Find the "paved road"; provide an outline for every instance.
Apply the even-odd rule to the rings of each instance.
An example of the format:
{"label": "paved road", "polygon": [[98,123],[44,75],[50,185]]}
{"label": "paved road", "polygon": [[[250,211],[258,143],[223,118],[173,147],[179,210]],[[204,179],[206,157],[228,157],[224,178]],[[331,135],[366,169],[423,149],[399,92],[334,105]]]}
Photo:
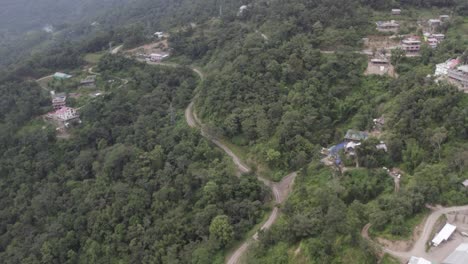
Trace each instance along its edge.
{"label": "paved road", "polygon": [[[252,171],[231,149],[206,131],[203,127],[204,126],[194,110],[194,102],[192,101],[186,109],[185,114],[186,121],[189,126],[193,128],[198,128],[201,130],[201,134],[220,148],[232,159],[241,175]],[[258,179],[271,189],[275,199],[276,205],[282,204],[286,200],[292,189],[297,173],[293,172],[285,177],[281,182],[276,183],[257,175]],[[247,250],[252,241],[258,239],[258,231],[251,238],[242,243],[239,247],[226,261],[227,264],[236,264]],[[279,215],[279,208],[276,206],[273,209],[266,222],[261,226],[260,230],[267,230],[275,223]],[[172,63],[162,63],[152,62],[140,59],[139,61],[154,65],[159,65],[173,67],[180,66]],[[193,67],[191,69],[200,77],[202,81],[205,79],[203,72]]]}
{"label": "paved road", "polygon": [[[435,263],[436,261],[432,255],[426,252],[426,243],[430,238],[433,228],[437,221],[442,215],[450,213],[464,211],[468,210],[468,205],[464,206],[461,206],[445,208],[439,208],[434,210],[426,219],[423,230],[417,241],[414,244],[410,251],[404,251],[400,252],[391,250],[387,248],[383,248],[383,251],[399,259],[404,261],[408,261],[411,256],[423,257],[424,258]],[[367,224],[363,229],[361,233],[363,237],[376,244],[377,243],[371,240],[368,234],[368,230],[371,225]]]}
{"label": "paved road", "polygon": [[[260,230],[268,230],[276,222],[279,216],[279,209],[276,205],[282,204],[286,200],[292,189],[297,173],[293,172],[285,177],[280,183],[276,183],[260,176],[256,177],[271,189],[275,199],[276,204],[273,209],[266,222],[261,226]],[[202,129],[202,135],[210,140],[230,156],[241,174],[251,172],[251,169],[243,163],[241,159],[227,146],[213,137],[207,134],[207,132]],[[238,249],[229,257],[226,263],[229,264],[236,264],[244,254],[253,240],[258,240],[258,231],[252,237],[240,245]],[[185,111],[186,120],[189,126],[195,128],[201,128],[202,124],[200,120],[197,116],[194,110],[194,104],[192,101]]]}

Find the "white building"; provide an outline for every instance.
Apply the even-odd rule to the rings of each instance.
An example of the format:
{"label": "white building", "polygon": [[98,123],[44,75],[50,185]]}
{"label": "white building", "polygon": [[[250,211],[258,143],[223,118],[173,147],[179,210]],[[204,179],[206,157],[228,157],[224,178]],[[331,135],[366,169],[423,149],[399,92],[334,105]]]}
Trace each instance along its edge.
{"label": "white building", "polygon": [[468,243],[464,243],[460,245],[459,245],[454,252],[453,252],[441,263],[444,264],[467,264],[468,262]]}
{"label": "white building", "polygon": [[389,21],[380,21],[376,22],[377,28],[378,31],[385,32],[396,32],[399,30],[400,26],[400,24],[399,24],[393,20]]}
{"label": "white building", "polygon": [[150,56],[150,60],[154,62],[159,62],[168,57],[170,56],[168,54],[152,53]]}
{"label": "white building", "polygon": [[416,52],[420,50],[421,46],[421,42],[420,40],[413,37],[412,37],[402,40],[402,46],[401,44],[402,49],[406,51],[407,52]]}
{"label": "white building", "polygon": [[450,59],[445,62],[440,64],[437,64],[436,67],[435,76],[447,76],[448,74],[449,69],[453,69],[461,62],[457,59]]}
{"label": "white building", "polygon": [[160,39],[164,37],[164,32],[155,32],[154,35],[155,36]]}
{"label": "white building", "polygon": [[456,226],[452,225],[447,223],[442,229],[434,238],[432,241],[432,244],[436,247],[440,245],[443,242],[449,239],[451,235],[455,232],[456,228]]}
{"label": "white building", "polygon": [[391,11],[392,15],[401,15],[401,9],[392,9]]}
{"label": "white building", "polygon": [[468,65],[463,65],[456,68],[449,69],[448,72],[448,77],[453,80],[457,81],[462,87],[464,87],[468,88]]}

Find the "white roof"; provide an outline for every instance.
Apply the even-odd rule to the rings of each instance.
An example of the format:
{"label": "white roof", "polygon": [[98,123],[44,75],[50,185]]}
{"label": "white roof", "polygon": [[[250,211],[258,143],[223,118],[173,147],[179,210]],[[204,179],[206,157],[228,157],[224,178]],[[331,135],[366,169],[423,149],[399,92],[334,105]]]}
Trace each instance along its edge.
{"label": "white roof", "polygon": [[464,181],[463,182],[462,184],[466,187],[468,187],[468,179]]}
{"label": "white roof", "polygon": [[453,233],[456,229],[456,226],[452,225],[447,223],[443,228],[435,237],[432,241],[432,243],[436,246],[437,246],[441,243],[449,238]]}
{"label": "white roof", "polygon": [[412,256],[409,261],[408,264],[431,264],[431,262],[421,257],[421,258],[416,257]]}
{"label": "white roof", "polygon": [[458,70],[468,73],[468,65],[462,65],[464,66],[460,66],[459,65]]}
{"label": "white roof", "polygon": [[451,253],[443,262],[443,264],[466,264],[468,259],[468,243],[464,243],[460,245],[459,245],[454,252]]}
{"label": "white roof", "polygon": [[355,149],[356,146],[360,146],[362,144],[360,143],[349,142],[348,144],[347,142],[346,149],[350,148]]}

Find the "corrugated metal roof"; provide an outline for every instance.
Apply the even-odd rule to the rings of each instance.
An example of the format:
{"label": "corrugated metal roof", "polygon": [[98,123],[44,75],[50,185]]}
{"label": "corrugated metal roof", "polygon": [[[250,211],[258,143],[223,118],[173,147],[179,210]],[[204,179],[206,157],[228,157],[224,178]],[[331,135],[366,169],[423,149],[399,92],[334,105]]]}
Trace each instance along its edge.
{"label": "corrugated metal roof", "polygon": [[436,246],[437,246],[441,243],[449,238],[453,233],[456,229],[456,226],[452,225],[447,223],[443,228],[436,236],[432,241],[432,243]]}

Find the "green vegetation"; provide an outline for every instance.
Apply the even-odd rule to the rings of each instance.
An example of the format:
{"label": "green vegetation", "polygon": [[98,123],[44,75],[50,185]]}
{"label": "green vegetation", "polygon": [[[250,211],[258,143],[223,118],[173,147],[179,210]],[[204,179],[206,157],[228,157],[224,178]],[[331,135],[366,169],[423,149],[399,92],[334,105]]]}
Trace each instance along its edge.
{"label": "green vegetation", "polygon": [[387,254],[385,254],[380,263],[383,264],[398,264],[401,263],[397,260],[393,258]]}
{"label": "green vegetation", "polygon": [[[29,118],[41,114],[41,104],[46,104],[46,98],[37,95],[42,90],[33,83],[12,84],[2,87],[2,121],[10,122],[1,126],[1,146],[4,151],[0,159],[2,195],[0,259],[5,263],[31,262],[62,263],[146,262],[159,263],[174,260],[189,262],[194,258],[200,263],[207,263],[207,259],[223,259],[223,250],[234,240],[239,239],[263,217],[262,202],[265,192],[252,176],[235,177],[231,163],[220,151],[213,148],[196,132],[187,127],[183,118],[183,110],[190,100],[197,81],[191,70],[186,68],[157,68],[135,63],[128,59],[106,56],[99,63],[99,70],[117,72],[122,65],[127,66],[120,73],[135,76],[125,87],[116,88],[102,99],[85,106],[81,114],[84,125],[75,129],[70,141],[56,141],[53,129],[44,129],[36,125],[23,126]],[[12,94],[8,91],[23,91],[23,94]]]}
{"label": "green vegetation", "polygon": [[100,52],[102,53],[90,53],[85,55],[84,60],[88,63],[93,64],[97,64],[101,58],[104,54],[104,53]]}
{"label": "green vegetation", "polygon": [[[244,1],[248,10],[239,14],[240,1],[184,0],[139,0],[102,10],[102,14],[71,25],[64,24],[53,36],[37,32],[16,35],[0,42],[0,188],[0,258],[3,263],[222,263],[227,252],[248,234],[255,232],[269,207],[269,193],[253,174],[237,177],[231,160],[183,122],[183,112],[197,89],[196,109],[199,116],[212,132],[250,165],[258,165],[257,173],[278,181],[290,171],[299,171],[293,193],[281,207],[281,216],[271,229],[262,231],[245,258],[248,263],[376,263],[378,258],[374,248],[361,235],[361,229],[368,223],[372,224],[371,235],[405,240],[427,212],[426,204],[458,205],[468,203],[468,190],[459,183],[468,178],[468,97],[446,82],[435,82],[432,76],[435,64],[457,56],[467,61],[467,26],[468,6],[464,0],[416,0]],[[363,75],[368,57],[354,52],[362,49],[362,38],[375,33],[374,19],[389,19],[389,9],[398,6],[407,11],[402,17],[408,24],[403,30],[413,34],[421,34],[412,21],[444,11],[454,16],[444,29],[448,38],[435,50],[423,47],[420,57],[407,57],[397,48],[391,55],[399,78]],[[88,74],[81,70],[88,64],[97,64],[94,70],[100,72],[98,87],[106,93],[98,98],[83,97],[69,101],[72,106],[80,106],[81,125],[72,129],[70,140],[57,140],[55,130],[41,121],[39,117],[51,109],[47,91],[31,80],[57,71],[70,72],[76,77],[66,82],[45,82],[56,91],[77,92],[77,81]],[[152,67],[118,55],[106,55],[109,44],[133,47],[154,40],[153,33],[162,30],[170,33],[171,61],[203,68],[207,78],[200,83],[189,67]],[[342,142],[347,129],[373,131],[375,118],[385,116],[385,126],[357,148],[353,157],[341,151],[345,168],[322,165],[320,149]],[[399,193],[395,192],[394,180],[383,167],[402,170]],[[376,149],[381,140],[386,143],[387,151]],[[381,263],[396,263],[388,256],[384,256]],[[93,20],[99,21],[99,27],[89,27]]]}

